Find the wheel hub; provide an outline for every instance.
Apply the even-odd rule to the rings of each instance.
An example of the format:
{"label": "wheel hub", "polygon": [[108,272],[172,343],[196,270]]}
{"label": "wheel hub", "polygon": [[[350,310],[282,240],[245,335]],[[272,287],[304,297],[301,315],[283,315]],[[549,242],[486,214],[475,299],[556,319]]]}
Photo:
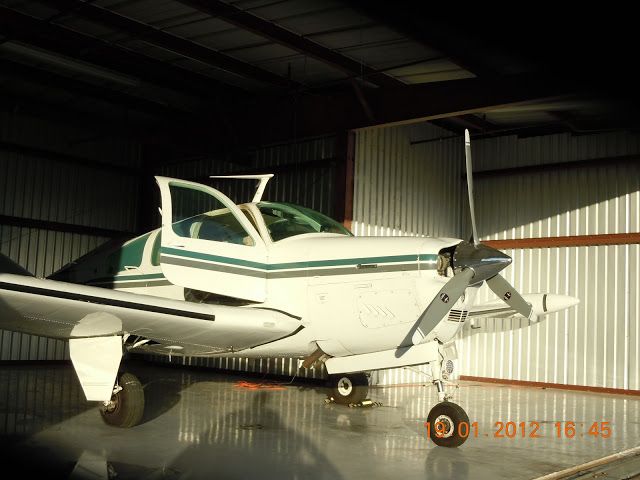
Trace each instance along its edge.
{"label": "wheel hub", "polygon": [[351,381],[348,377],[342,377],[338,382],[337,389],[339,394],[343,396],[348,396],[352,393],[353,389],[353,385]]}
{"label": "wheel hub", "polygon": [[438,437],[447,438],[452,436],[454,432],[454,422],[449,416],[445,415],[439,415],[434,422],[434,427]]}

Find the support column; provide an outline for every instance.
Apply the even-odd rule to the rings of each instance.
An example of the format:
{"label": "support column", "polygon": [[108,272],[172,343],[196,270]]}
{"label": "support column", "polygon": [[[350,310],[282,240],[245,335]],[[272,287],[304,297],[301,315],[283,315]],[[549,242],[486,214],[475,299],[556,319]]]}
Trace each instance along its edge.
{"label": "support column", "polygon": [[336,200],[334,208],[334,218],[343,223],[344,226],[351,230],[353,211],[354,180],[355,160],[355,132],[351,130],[338,132],[336,136],[336,144],[335,148],[336,166],[335,178],[336,192]]}

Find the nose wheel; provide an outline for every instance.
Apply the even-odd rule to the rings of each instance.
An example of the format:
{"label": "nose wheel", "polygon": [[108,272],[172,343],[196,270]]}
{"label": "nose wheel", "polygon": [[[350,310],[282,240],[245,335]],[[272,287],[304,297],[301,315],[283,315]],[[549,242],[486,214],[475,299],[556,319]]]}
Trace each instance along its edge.
{"label": "nose wheel", "polygon": [[330,391],[329,395],[335,403],[346,405],[357,404],[365,400],[368,393],[368,388],[369,384],[367,375],[363,373],[355,373],[353,374],[346,374],[330,375],[327,384]]}
{"label": "nose wheel", "polygon": [[468,416],[462,407],[452,402],[445,401],[435,405],[429,413],[426,424],[430,438],[436,445],[444,447],[457,447],[463,444],[469,436],[470,425]]}

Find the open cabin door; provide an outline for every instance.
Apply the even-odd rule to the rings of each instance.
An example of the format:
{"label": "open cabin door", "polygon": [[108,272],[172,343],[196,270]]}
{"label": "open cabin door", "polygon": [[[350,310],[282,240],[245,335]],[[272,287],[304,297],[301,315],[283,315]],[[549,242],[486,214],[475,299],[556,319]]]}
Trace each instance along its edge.
{"label": "open cabin door", "polygon": [[164,275],[172,283],[183,287],[226,296],[261,302],[266,301],[266,273],[267,253],[266,246],[256,230],[236,205],[222,193],[212,188],[197,183],[165,177],[155,177],[161,191],[162,209],[162,230],[160,264]]}

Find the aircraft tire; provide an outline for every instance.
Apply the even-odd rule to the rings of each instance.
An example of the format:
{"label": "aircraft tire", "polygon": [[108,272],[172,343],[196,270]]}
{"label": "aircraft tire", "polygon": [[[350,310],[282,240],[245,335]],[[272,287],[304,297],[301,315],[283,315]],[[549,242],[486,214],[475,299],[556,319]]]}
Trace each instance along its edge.
{"label": "aircraft tire", "polygon": [[[445,401],[435,405],[428,414],[427,421],[429,425],[428,430],[431,440],[438,446],[453,448],[461,445],[468,439],[470,426],[468,416],[462,407],[454,403]],[[460,425],[466,422],[466,427]]]}
{"label": "aircraft tire", "polygon": [[100,412],[104,422],[110,425],[125,428],[129,428],[135,426],[141,421],[144,411],[145,400],[143,387],[137,377],[130,373],[124,373],[120,375],[118,384],[122,387],[121,391],[111,397],[111,405],[101,407]]}
{"label": "aircraft tire", "polygon": [[354,374],[338,374],[329,376],[328,385],[330,389],[330,395],[335,403],[344,405],[355,404],[359,403],[365,399],[368,393],[369,382],[366,373],[356,373]]}

